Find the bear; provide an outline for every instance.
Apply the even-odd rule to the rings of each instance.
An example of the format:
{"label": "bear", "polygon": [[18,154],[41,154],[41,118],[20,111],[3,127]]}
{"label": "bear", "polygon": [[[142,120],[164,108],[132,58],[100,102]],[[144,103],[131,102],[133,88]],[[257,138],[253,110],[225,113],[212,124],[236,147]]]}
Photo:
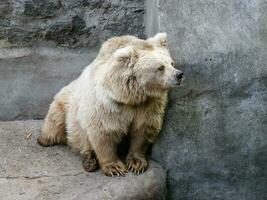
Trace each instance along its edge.
{"label": "bear", "polygon": [[[68,85],[62,88],[55,96],[50,106],[42,127],[41,133],[38,137],[37,142],[41,145],[46,147],[58,144],[67,144],[81,154],[84,169],[89,172],[95,171],[99,165],[103,173],[108,176],[123,176],[129,171],[139,174],[144,173],[148,167],[147,152],[151,144],[154,143],[161,129],[163,122],[165,109],[168,101],[168,93],[170,89],[180,84],[183,79],[183,72],[175,68],[174,61],[171,57],[167,44],[167,33],[159,33],[154,36],[145,40],[129,35],[111,38],[104,42],[100,49],[99,53],[93,62],[85,68],[79,77]],[[123,162],[117,154],[117,149],[122,139],[126,135],[130,137],[128,154]]]}

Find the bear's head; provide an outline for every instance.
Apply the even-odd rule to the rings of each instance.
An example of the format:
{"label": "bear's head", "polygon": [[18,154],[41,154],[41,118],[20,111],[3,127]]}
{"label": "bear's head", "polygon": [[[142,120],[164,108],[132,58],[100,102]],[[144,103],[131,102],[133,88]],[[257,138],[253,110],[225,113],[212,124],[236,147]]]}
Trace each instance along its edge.
{"label": "bear's head", "polygon": [[167,46],[167,37],[166,33],[160,33],[155,36],[146,40],[139,40],[115,51],[111,57],[110,70],[109,70],[105,79],[106,86],[110,89],[112,98],[121,103],[136,105],[145,101],[150,97],[160,97],[162,93],[166,92],[171,88],[180,84],[183,78],[183,73],[174,67],[174,62],[169,53]]}

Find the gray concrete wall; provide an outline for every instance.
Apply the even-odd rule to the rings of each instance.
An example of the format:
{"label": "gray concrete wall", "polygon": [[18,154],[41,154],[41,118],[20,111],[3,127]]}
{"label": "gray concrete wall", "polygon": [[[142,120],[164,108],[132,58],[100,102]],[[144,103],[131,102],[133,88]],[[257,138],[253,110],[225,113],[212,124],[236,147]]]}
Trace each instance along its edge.
{"label": "gray concrete wall", "polygon": [[0,55],[2,55],[2,60],[0,56],[0,120],[42,119],[46,114],[53,97],[62,87],[78,77],[83,68],[93,60],[96,53],[91,50],[75,51],[62,48],[53,48],[45,46],[47,47],[10,49],[4,49],[0,50]]}
{"label": "gray concrete wall", "polygon": [[78,77],[83,68],[89,64],[95,56],[102,42],[113,36],[129,34],[143,38],[145,34],[144,29],[144,1],[134,0],[34,0],[21,0],[17,1],[9,0],[0,0],[0,120],[29,119],[36,119],[43,118],[53,97],[59,89],[74,79]]}
{"label": "gray concrete wall", "polygon": [[[168,199],[180,200],[262,200],[267,199],[267,81],[267,0],[204,0],[200,1],[190,0],[148,0],[146,4],[148,12],[146,24],[148,35],[152,35],[156,32],[163,31],[168,33],[168,41],[171,52],[177,63],[185,73],[186,79],[183,87],[171,91],[164,127],[159,139],[152,149],[152,158],[161,163],[168,171]],[[157,16],[152,15],[154,9]]]}

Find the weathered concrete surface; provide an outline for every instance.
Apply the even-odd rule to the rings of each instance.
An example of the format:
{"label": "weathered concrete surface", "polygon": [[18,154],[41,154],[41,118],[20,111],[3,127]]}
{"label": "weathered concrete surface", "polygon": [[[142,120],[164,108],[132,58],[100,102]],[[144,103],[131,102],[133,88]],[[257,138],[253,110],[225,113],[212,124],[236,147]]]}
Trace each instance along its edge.
{"label": "weathered concrete surface", "polygon": [[[127,199],[138,200],[150,200],[164,199],[165,189],[165,181],[166,175],[163,169],[157,164],[152,162],[147,172],[138,176],[132,173],[128,173],[125,177],[106,177],[99,172],[87,173],[82,168],[80,157],[65,146],[57,146],[46,148],[39,146],[36,142],[36,138],[39,132],[42,121],[16,121],[14,122],[0,122],[0,199],[11,200],[77,200],[83,200],[87,199],[94,200],[123,200]],[[32,136],[27,139],[28,132],[32,133]]]}
{"label": "weathered concrete surface", "polygon": [[22,0],[18,1],[8,0],[1,0],[0,5],[0,46],[7,47],[21,47],[30,46],[39,41],[53,41],[58,45],[72,48],[77,47],[91,47],[95,48],[100,45],[103,41],[112,36],[124,34],[129,34],[136,35],[140,37],[144,37],[144,23],[143,19],[144,11],[144,1],[134,0],[53,0]]}
{"label": "weathered concrete surface", "polygon": [[[168,171],[167,185],[168,189],[168,198],[175,200],[190,200],[194,199],[205,200],[260,200],[267,199],[267,88],[267,1],[259,0],[252,1],[248,0],[204,0],[200,1],[186,0],[160,0],[156,2],[148,0],[147,4],[148,14],[147,22],[147,33],[153,35],[155,31],[166,31],[169,36],[168,40],[172,55],[185,73],[186,78],[183,88],[173,90],[170,95],[170,101],[163,130],[152,151],[152,158],[161,163]],[[158,13],[157,18],[153,17],[153,13]]]}
{"label": "weathered concrete surface", "polygon": [[26,118],[39,119],[44,117],[48,110],[48,106],[51,102],[54,95],[64,86],[78,77],[81,72],[95,57],[96,53],[87,49],[78,51],[69,50],[57,47],[39,47],[35,48],[5,49],[0,49],[0,111],[0,120],[24,119]]}

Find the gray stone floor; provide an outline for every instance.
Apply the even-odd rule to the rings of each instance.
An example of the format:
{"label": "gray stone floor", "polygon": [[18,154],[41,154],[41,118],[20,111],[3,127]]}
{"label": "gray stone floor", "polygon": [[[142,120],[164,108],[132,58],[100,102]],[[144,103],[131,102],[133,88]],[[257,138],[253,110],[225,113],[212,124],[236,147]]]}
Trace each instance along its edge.
{"label": "gray stone floor", "polygon": [[164,199],[165,187],[165,180],[166,176],[165,172],[158,164],[151,162],[150,167],[146,173],[138,176],[132,173],[128,173],[125,177],[106,177],[99,171],[92,173],[86,173],[81,166],[80,156],[72,152],[68,146],[57,146],[46,148],[39,146],[36,142],[36,138],[40,130],[42,121],[35,121],[32,120],[28,121],[0,122],[0,200],[43,200],[48,199],[80,200],[87,199],[91,200],[122,199],[120,200],[132,199],[136,200],[141,199]]}

